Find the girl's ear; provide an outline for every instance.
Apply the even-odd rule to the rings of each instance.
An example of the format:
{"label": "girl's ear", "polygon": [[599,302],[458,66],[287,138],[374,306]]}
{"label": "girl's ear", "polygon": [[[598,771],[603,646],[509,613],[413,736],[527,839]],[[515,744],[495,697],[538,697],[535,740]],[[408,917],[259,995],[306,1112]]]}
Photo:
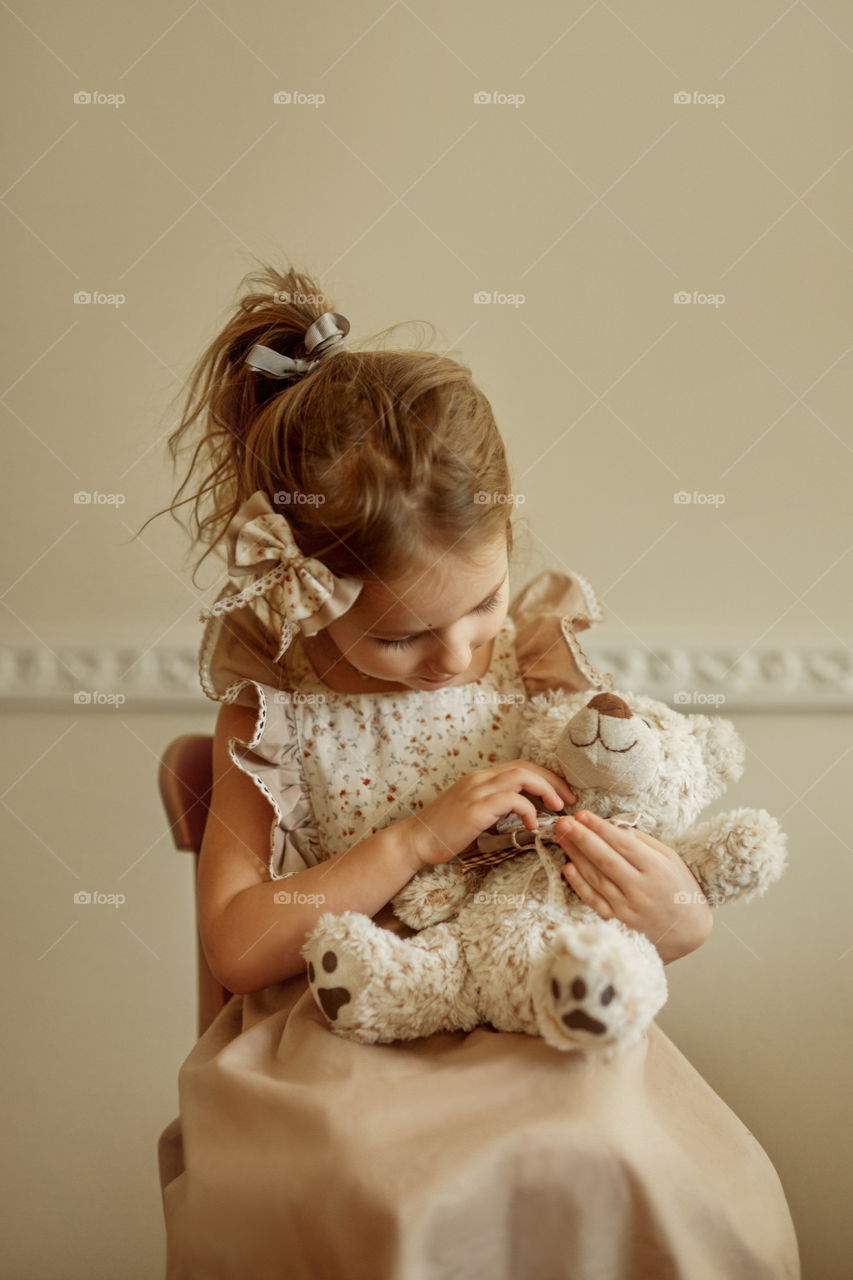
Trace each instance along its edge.
{"label": "girl's ear", "polygon": [[732,722],[724,718],[695,715],[690,717],[691,731],[701,743],[703,755],[708,772],[709,783],[715,795],[722,794],[727,783],[739,780],[742,775],[745,752],[744,744]]}

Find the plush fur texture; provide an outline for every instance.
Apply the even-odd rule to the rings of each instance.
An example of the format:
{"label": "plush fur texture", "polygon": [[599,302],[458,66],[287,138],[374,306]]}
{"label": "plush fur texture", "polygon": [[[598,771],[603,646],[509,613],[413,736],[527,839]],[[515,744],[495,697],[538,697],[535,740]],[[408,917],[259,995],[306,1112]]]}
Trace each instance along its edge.
{"label": "plush fur texture", "polygon": [[[634,1044],[668,998],[661,956],[647,938],[614,919],[605,920],[580,900],[559,872],[567,857],[559,846],[538,837],[534,848],[483,872],[470,870],[460,859],[417,874],[393,900],[395,915],[420,934],[404,940],[358,912],[323,913],[302,947],[312,991],[335,1033],[367,1043],[407,1039],[489,1023],[497,1029],[540,1035],[556,1049],[615,1054]],[[584,691],[571,694],[555,691],[533,696],[524,707],[519,755],[564,775],[579,798],[568,812],[584,808],[623,825],[635,825],[669,845],[686,861],[711,906],[761,895],[786,869],[786,835],[765,809],[736,809],[695,824],[702,810],[742,774],[744,747],[732,723],[718,717],[682,714],[653,699],[633,693]],[[497,825],[505,831],[522,825],[517,815],[508,815]]]}

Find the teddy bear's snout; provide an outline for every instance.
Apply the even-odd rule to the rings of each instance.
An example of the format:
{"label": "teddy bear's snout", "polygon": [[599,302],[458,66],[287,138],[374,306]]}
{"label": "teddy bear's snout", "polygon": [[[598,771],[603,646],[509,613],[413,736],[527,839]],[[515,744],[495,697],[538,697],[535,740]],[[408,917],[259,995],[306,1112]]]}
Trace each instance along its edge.
{"label": "teddy bear's snout", "polygon": [[568,722],[557,744],[556,753],[568,782],[580,787],[615,790],[621,794],[635,794],[647,787],[656,775],[660,764],[660,746],[656,735],[645,719],[635,714],[627,701],[616,693],[601,692],[594,695]]}
{"label": "teddy bear's snout", "polygon": [[587,704],[587,709],[595,710],[600,714],[625,719],[631,718],[633,713],[627,702],[615,693],[603,692],[594,696]]}

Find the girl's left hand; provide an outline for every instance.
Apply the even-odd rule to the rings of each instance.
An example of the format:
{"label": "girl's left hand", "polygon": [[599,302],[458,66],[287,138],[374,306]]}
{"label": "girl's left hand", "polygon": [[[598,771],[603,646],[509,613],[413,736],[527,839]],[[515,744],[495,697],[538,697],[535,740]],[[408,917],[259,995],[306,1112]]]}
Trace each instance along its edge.
{"label": "girl's left hand", "polygon": [[563,876],[583,901],[605,919],[616,918],[647,937],[657,949],[664,964],[689,953],[706,941],[712,929],[712,910],[688,866],[676,852],[653,837],[634,828],[621,827],[584,809],[568,818],[561,818],[555,827],[555,838],[572,860],[564,865]]}

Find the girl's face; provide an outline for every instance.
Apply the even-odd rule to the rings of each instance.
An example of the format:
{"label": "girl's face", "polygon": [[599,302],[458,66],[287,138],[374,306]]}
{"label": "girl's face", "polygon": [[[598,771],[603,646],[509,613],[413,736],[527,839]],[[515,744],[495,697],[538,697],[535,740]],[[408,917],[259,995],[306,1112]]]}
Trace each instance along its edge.
{"label": "girl's face", "polygon": [[507,544],[503,538],[483,549],[475,563],[447,551],[430,567],[416,570],[405,577],[389,583],[366,582],[354,606],[324,630],[349,663],[368,675],[419,690],[463,683],[473,678],[474,652],[491,641],[504,624],[509,600]]}

